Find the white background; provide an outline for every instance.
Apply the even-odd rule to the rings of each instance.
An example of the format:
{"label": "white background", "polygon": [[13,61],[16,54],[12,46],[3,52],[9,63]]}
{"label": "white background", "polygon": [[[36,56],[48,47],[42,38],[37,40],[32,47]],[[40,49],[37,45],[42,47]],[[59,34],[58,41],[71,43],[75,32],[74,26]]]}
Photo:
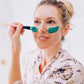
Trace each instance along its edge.
{"label": "white background", "polygon": [[[70,54],[84,65],[84,30],[83,26],[84,18],[84,0],[71,0],[69,1],[73,4],[75,11],[75,13],[71,21],[71,23],[74,25],[70,27],[74,28],[72,29],[74,30],[70,30],[68,34],[65,39],[66,39],[63,43],[63,47],[70,52]],[[15,22],[19,22],[24,24],[25,25],[32,25],[32,21],[33,13],[37,4],[40,0],[0,0],[0,24],[3,23],[10,23],[8,24]],[[1,25],[0,26],[0,84],[8,84],[8,77],[11,61],[11,49],[10,42],[8,34],[8,28]],[[26,30],[23,36],[21,36],[22,47],[22,51],[25,55],[25,52],[27,52],[37,47],[36,46],[36,45],[33,39],[32,32]],[[6,63],[3,65],[1,64],[2,60],[5,60]]]}

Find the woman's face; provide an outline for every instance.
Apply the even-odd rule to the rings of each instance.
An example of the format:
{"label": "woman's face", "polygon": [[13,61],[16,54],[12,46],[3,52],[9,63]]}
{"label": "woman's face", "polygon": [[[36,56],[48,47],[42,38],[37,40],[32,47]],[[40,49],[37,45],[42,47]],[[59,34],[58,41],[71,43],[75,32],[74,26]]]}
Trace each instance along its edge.
{"label": "woman's face", "polygon": [[[61,40],[62,35],[63,25],[61,21],[61,15],[56,7],[55,7],[51,5],[41,5],[43,6],[39,6],[35,12],[34,15],[34,26],[38,28],[38,31],[33,33],[34,37],[35,40],[37,45],[40,49],[44,49],[55,46],[62,41]],[[57,32],[53,33],[49,33],[48,30],[50,27],[57,27],[55,26],[59,26],[59,30]]]}

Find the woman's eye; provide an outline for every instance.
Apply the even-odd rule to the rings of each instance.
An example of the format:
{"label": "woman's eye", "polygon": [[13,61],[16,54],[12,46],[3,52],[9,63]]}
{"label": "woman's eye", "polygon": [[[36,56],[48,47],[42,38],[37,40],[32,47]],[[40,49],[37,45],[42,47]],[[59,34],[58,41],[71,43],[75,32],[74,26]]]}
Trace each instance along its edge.
{"label": "woman's eye", "polygon": [[49,21],[47,22],[51,24],[55,23],[55,21],[51,20]]}
{"label": "woman's eye", "polygon": [[38,24],[40,22],[38,21],[34,21],[35,24]]}

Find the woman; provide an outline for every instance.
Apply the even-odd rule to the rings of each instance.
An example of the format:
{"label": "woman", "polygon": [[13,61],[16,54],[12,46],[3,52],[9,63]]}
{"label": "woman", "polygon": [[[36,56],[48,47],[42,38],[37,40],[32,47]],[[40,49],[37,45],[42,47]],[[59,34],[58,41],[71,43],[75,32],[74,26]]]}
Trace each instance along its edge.
{"label": "woman", "polygon": [[[23,60],[24,73],[22,77],[21,79],[21,77],[19,59],[21,50],[20,35],[24,33],[24,29],[22,27],[23,25],[19,23],[12,23],[19,26],[16,28],[15,29],[12,25],[9,31],[9,33],[12,45],[12,62],[11,69],[9,77],[9,84],[46,84],[84,84],[84,67],[76,60],[71,56],[69,54],[67,51],[62,49],[61,46],[61,42],[64,37],[65,37],[68,32],[70,23],[70,19],[72,18],[74,12],[73,9],[72,5],[67,1],[63,0],[59,1],[53,0],[42,0],[38,5],[34,13],[34,25],[38,30],[37,32],[33,32],[33,35],[36,43],[39,48],[39,50],[36,50],[28,54],[30,58],[29,59],[26,55],[25,60]],[[59,29],[54,32],[49,32],[49,28],[53,29],[54,28],[58,28]]]}

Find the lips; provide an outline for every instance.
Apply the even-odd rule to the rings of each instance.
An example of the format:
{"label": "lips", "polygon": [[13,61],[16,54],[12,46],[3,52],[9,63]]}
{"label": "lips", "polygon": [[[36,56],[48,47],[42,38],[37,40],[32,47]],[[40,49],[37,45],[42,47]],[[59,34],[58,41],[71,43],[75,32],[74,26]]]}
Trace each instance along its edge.
{"label": "lips", "polygon": [[41,41],[44,41],[50,38],[47,36],[40,36],[37,38]]}

